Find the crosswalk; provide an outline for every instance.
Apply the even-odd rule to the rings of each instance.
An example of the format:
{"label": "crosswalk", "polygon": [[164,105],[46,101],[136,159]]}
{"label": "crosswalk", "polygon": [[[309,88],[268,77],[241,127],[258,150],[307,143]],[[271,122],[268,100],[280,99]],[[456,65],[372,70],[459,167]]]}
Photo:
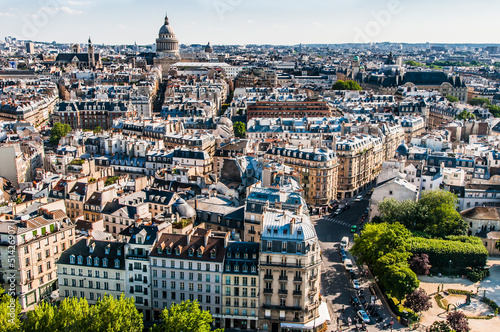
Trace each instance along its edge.
{"label": "crosswalk", "polygon": [[323,218],[331,222],[339,224],[347,227],[351,227],[351,224],[348,223],[344,221],[339,220],[331,216],[326,216],[328,217]]}

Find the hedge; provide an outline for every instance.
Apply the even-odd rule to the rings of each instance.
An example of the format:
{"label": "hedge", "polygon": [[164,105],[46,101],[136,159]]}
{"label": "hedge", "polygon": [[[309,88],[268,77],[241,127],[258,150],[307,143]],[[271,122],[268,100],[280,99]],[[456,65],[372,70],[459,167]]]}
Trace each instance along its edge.
{"label": "hedge", "polygon": [[395,298],[386,295],[387,300],[388,298],[388,303],[392,310],[396,315],[404,318],[409,320],[410,322],[414,322],[418,321],[418,315],[409,308],[403,306],[401,302],[400,302]]}
{"label": "hedge", "polygon": [[450,259],[452,262],[452,268],[454,269],[472,267],[484,267],[487,261],[488,253],[486,249],[480,241],[458,237],[461,241],[455,240],[450,240],[428,239],[417,237],[411,238],[411,247],[410,251],[414,254],[428,254],[430,263],[435,268],[448,268]]}

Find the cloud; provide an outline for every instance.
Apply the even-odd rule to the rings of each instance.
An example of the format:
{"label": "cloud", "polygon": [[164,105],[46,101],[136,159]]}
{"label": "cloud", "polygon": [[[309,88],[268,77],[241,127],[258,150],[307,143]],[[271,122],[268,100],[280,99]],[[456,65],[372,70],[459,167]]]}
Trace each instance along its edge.
{"label": "cloud", "polygon": [[66,4],[73,5],[88,5],[92,3],[89,1],[76,1],[70,0],[66,2],[68,3]]}
{"label": "cloud", "polygon": [[255,23],[255,21],[254,20],[248,19],[247,22],[251,24]]}
{"label": "cloud", "polygon": [[83,12],[83,11],[71,9],[71,8],[64,6],[63,6],[59,8],[59,10],[67,14],[71,15],[75,15],[82,14]]}
{"label": "cloud", "polygon": [[9,13],[4,13],[0,12],[0,16],[3,17],[16,17],[16,15]]}

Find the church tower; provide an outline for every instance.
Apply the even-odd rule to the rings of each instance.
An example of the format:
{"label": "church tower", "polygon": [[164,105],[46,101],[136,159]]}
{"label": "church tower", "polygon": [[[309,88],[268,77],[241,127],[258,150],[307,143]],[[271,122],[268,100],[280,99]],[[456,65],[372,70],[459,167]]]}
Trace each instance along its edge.
{"label": "church tower", "polygon": [[90,37],[89,36],[88,45],[88,54],[89,68],[95,68],[95,61],[94,48],[91,41]]}

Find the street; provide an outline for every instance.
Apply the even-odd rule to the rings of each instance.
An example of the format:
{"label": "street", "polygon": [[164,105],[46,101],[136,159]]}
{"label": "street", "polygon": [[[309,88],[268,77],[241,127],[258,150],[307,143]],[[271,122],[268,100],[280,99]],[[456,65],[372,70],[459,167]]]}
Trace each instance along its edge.
{"label": "street", "polygon": [[[363,195],[362,201],[358,202],[350,201],[350,208],[335,216],[328,214],[321,216],[313,216],[312,218],[320,244],[322,251],[323,266],[322,277],[322,290],[321,295],[329,305],[331,321],[328,327],[328,331],[338,331],[337,321],[339,322],[341,330],[348,330],[355,327],[347,327],[347,321],[349,317],[353,321],[357,314],[357,310],[351,303],[351,298],[355,297],[359,299],[353,287],[350,275],[345,268],[339,253],[341,239],[345,236],[350,238],[349,248],[353,243],[354,236],[351,232],[351,227],[357,224],[359,234],[359,229],[362,225],[358,223],[368,207],[369,201],[369,197]],[[379,331],[381,326],[390,321],[389,311],[382,306],[380,299],[376,300],[376,307],[383,318],[383,322],[375,323],[373,320],[367,327],[368,331]],[[369,302],[372,295],[369,290],[370,280],[366,277],[361,278],[362,271],[356,265],[354,270],[361,284],[361,294],[363,294],[365,299]],[[398,330],[403,327],[396,322],[393,326],[393,330]],[[352,258],[348,252],[348,258]]]}

